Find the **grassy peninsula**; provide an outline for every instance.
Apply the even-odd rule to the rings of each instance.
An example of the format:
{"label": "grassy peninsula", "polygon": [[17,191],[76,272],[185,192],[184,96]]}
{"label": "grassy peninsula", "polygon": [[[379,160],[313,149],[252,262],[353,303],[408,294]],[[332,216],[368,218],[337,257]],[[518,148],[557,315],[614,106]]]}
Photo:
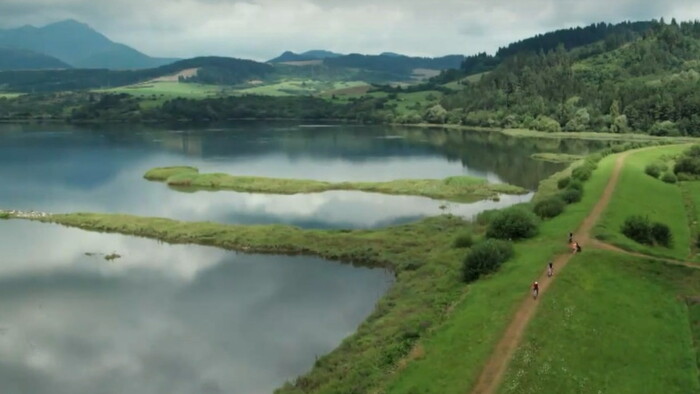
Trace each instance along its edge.
{"label": "grassy peninsula", "polygon": [[500,194],[524,194],[528,191],[521,187],[505,184],[490,184],[485,179],[465,176],[456,176],[443,179],[402,179],[385,182],[329,182],[309,180],[227,175],[220,173],[200,174],[197,168],[184,166],[177,167],[162,167],[149,170],[143,177],[148,180],[164,182],[170,186],[187,190],[229,190],[243,192],[282,194],[313,193],[335,190],[352,190],[397,195],[413,195],[457,202],[472,202],[484,199],[495,199]]}

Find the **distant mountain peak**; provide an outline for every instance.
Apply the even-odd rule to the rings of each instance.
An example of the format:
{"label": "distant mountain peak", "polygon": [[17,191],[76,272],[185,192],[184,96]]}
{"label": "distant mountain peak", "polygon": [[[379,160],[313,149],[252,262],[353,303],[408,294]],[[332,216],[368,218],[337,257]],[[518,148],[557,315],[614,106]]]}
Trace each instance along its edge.
{"label": "distant mountain peak", "polygon": [[170,63],[177,59],[163,59],[153,58],[125,45],[114,42],[87,24],[73,19],[66,19],[39,28],[28,26],[16,29],[0,30],[0,47],[9,47],[28,50],[40,54],[48,55],[76,67],[122,69],[150,68]]}

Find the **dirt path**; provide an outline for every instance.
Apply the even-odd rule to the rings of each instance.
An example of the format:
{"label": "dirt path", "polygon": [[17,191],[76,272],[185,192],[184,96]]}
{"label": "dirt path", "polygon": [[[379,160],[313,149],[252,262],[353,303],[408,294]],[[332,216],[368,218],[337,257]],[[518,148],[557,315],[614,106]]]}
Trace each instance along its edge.
{"label": "dirt path", "polygon": [[[515,314],[513,319],[506,329],[501,339],[496,346],[494,351],[484,367],[474,387],[471,392],[475,394],[495,393],[499,386],[515,351],[520,343],[526,327],[536,310],[538,303],[528,296],[520,306]],[[630,152],[623,152],[617,159],[610,178],[599,200],[575,233],[575,239],[586,247],[591,241],[590,231],[598,220],[601,214],[607,207],[618,181],[624,161]],[[555,273],[563,270],[572,256],[571,252],[557,256],[554,260]],[[557,277],[548,278],[545,270],[538,279],[540,286],[540,297],[545,295],[550,285]],[[562,234],[562,238],[567,235]]]}
{"label": "dirt path", "polygon": [[664,262],[675,265],[683,266],[691,268],[700,269],[700,263],[696,262],[686,261],[677,260],[668,258],[647,255],[640,253],[629,251],[607,243],[602,242],[598,240],[592,239],[588,247],[605,250],[640,258],[647,259]]}

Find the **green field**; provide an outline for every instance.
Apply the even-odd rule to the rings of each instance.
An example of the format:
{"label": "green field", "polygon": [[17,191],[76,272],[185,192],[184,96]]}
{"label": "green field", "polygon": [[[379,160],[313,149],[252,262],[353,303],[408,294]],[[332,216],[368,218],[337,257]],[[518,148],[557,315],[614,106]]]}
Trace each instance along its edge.
{"label": "green field", "polygon": [[171,99],[176,97],[194,99],[201,99],[219,96],[227,92],[221,86],[192,83],[168,82],[149,82],[140,84],[127,86],[104,90],[99,92],[118,93],[126,93],[140,98],[163,99]]}
{"label": "green field", "polygon": [[698,393],[700,389],[686,303],[681,296],[700,293],[700,270],[640,260],[636,258],[603,251],[589,251],[577,256],[559,277],[541,303],[510,366],[500,392],[508,393]]}
{"label": "green field", "polygon": [[200,174],[196,168],[183,166],[181,167],[168,167],[151,169],[143,177],[148,180],[165,182],[170,186],[192,190],[231,190],[241,192],[248,192],[282,194],[313,193],[334,190],[354,190],[387,194],[404,195],[414,195],[457,202],[471,202],[480,200],[497,198],[499,193],[512,194],[526,194],[526,189],[506,184],[489,184],[485,179],[465,176],[458,176],[441,179],[402,179],[385,182],[340,182],[336,183],[312,180],[241,176],[216,173],[210,174]]}
{"label": "green field", "polygon": [[[594,230],[595,237],[629,250],[636,251],[647,254],[684,260],[688,258],[690,243],[690,231],[683,202],[681,190],[678,185],[665,183],[648,175],[644,171],[647,164],[660,160],[666,156],[678,155],[688,147],[684,145],[675,145],[644,150],[630,155],[621,174],[619,184],[608,207],[602,216],[601,220]],[[673,235],[673,244],[671,248],[667,248],[659,246],[644,246],[626,237],[619,231],[625,219],[632,215],[639,215],[646,216],[653,222],[660,222],[669,226]]]}
{"label": "green field", "polygon": [[341,92],[368,85],[364,82],[359,81],[341,82],[330,82],[314,80],[299,80],[293,79],[271,84],[236,90],[234,94],[249,94],[271,96],[287,96],[331,94],[334,92]]}
{"label": "green field", "polygon": [[691,241],[691,260],[700,261],[700,181],[694,181],[692,182],[682,182],[679,184],[682,190],[688,216],[688,221],[690,225]]}

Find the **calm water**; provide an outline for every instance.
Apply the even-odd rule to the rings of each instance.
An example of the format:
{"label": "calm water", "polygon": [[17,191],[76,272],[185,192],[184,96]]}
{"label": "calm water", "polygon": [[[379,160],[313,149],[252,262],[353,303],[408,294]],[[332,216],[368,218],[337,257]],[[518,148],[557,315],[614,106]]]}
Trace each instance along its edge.
{"label": "calm water", "polygon": [[[193,165],[205,172],[218,171],[234,174],[317,179],[334,181],[351,180],[381,181],[402,178],[439,178],[464,174],[486,178],[493,182],[507,182],[534,189],[539,181],[562,167],[532,160],[530,154],[540,151],[585,152],[599,147],[577,141],[565,142],[554,140],[516,140],[489,133],[355,126],[312,127],[279,123],[248,123],[223,127],[156,129],[134,126],[0,125],[0,176],[8,187],[0,188],[0,208],[67,212],[82,211],[127,213],[181,219],[250,224],[282,223],[315,228],[367,228],[407,222],[425,216],[439,214],[442,202],[425,198],[350,192],[334,192],[290,196],[219,192],[180,193],[170,190],[164,184],[148,182],[141,177],[151,167],[174,165]],[[532,195],[504,197],[499,203],[450,204],[451,213],[470,217],[484,209],[501,207],[528,200]]]}
{"label": "calm water", "polygon": [[[353,267],[312,258],[244,255],[207,247],[166,245],[148,240],[17,221],[0,221],[0,394],[266,393],[310,369],[316,357],[331,351],[363,321],[392,282],[388,272]],[[405,222],[440,213],[443,202],[424,198],[352,192],[335,192],[287,196],[222,192],[181,193],[142,179],[144,172],[155,166],[186,165],[234,174],[318,179],[379,181],[400,178],[437,178],[466,174],[534,189],[540,180],[562,167],[530,160],[532,152],[584,153],[603,147],[578,141],[516,140],[489,133],[353,126],[312,127],[279,123],[244,123],[210,128],[179,127],[171,129],[121,126],[0,125],[0,209],[20,209],[56,212],[114,212],[233,223],[285,223],[312,228],[365,228]],[[446,211],[469,218],[484,209],[502,207],[530,199],[532,194],[470,204],[449,204]],[[115,252],[124,257],[108,262],[103,256]]]}
{"label": "calm water", "polygon": [[[164,245],[154,241],[124,236],[93,233],[51,225],[13,221],[0,221],[0,387],[2,394],[35,394],[268,393],[309,369],[316,357],[331,351],[366,318],[393,280],[388,272],[332,263],[316,258],[244,255],[206,247]],[[103,256],[115,252],[124,257],[107,262]]]}

